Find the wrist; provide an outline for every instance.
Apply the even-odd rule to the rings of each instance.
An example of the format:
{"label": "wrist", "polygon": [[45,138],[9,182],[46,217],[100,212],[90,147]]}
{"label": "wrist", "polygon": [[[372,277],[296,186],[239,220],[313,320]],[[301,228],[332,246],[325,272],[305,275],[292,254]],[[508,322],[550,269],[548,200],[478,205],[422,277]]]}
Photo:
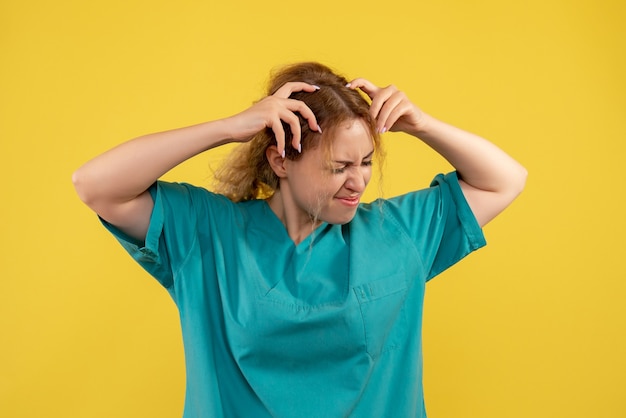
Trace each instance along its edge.
{"label": "wrist", "polygon": [[428,136],[432,131],[434,126],[438,121],[437,119],[426,113],[422,112],[420,116],[414,125],[413,132],[409,132],[414,136],[421,139]]}
{"label": "wrist", "polygon": [[214,145],[217,146],[235,142],[241,142],[236,135],[237,130],[235,126],[234,127],[235,122],[232,117],[228,117],[221,119],[215,120],[207,123],[210,127],[215,143]]}

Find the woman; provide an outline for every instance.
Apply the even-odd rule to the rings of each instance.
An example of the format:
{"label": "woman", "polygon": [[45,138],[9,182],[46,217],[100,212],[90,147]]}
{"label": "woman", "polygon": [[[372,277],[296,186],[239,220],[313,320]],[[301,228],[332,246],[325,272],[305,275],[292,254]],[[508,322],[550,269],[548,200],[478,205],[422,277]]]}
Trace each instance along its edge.
{"label": "woman", "polygon": [[[169,291],[179,310],[185,349],[187,381],[184,417],[424,417],[421,352],[421,324],[424,283],[485,243],[480,228],[503,210],[523,189],[527,171],[492,143],[426,115],[395,87],[381,88],[362,78],[348,81],[317,62],[289,66],[274,76],[267,96],[242,113],[223,119],[133,139],[89,161],[72,178],[80,198],[100,216],[130,254]],[[359,203],[371,176],[373,157],[381,153],[380,134],[390,130],[405,132],[422,140],[449,161],[457,171],[436,177],[430,188],[370,204]],[[162,183],[158,178],[176,165],[204,151],[232,142],[244,142],[218,174],[217,194],[187,184]],[[370,105],[358,91],[370,97]]]}

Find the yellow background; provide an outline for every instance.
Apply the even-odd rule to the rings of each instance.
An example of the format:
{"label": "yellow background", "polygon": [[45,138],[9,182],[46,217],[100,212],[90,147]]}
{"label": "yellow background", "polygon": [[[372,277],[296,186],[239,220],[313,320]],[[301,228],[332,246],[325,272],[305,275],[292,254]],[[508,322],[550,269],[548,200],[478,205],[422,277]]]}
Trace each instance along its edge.
{"label": "yellow background", "polygon": [[[379,84],[395,83],[425,110],[442,119],[488,137],[522,162],[531,172],[526,190],[507,212],[485,228],[489,246],[428,284],[424,330],[426,404],[431,418],[626,417],[626,312],[624,158],[626,95],[626,6],[622,0],[537,0],[506,2],[493,0],[385,1],[267,1],[3,0],[0,4],[0,197],[0,417],[176,417],[181,415],[184,391],[184,365],[176,310],[167,293],[129,258],[75,195],[70,180],[72,171],[94,155],[137,135],[222,117],[244,108],[260,96],[270,68],[298,60],[321,60],[351,77],[364,76]],[[390,133],[385,136],[389,153],[383,186],[386,196],[426,186],[436,172],[448,170],[447,163],[415,139]],[[207,163],[219,160],[219,153],[201,155],[168,174],[167,179],[206,184],[211,174]]]}

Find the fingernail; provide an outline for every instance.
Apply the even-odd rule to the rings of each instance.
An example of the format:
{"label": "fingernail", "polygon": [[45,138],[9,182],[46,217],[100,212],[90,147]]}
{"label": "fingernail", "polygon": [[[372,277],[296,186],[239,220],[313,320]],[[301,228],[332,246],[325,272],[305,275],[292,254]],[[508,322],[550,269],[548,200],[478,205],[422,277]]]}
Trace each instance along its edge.
{"label": "fingernail", "polygon": [[322,130],[320,126],[318,124],[318,129],[317,129],[320,134],[322,133]]}
{"label": "fingernail", "polygon": [[385,128],[384,126],[380,131],[381,134],[386,132],[387,130],[386,126]]}
{"label": "fingernail", "polygon": [[345,86],[345,87],[350,88],[351,87],[351,83],[347,83]]}
{"label": "fingernail", "polygon": [[319,86],[315,85],[312,86],[317,90],[321,89],[320,88]]}
{"label": "fingernail", "polygon": [[300,144],[302,143],[298,144],[298,152],[301,153],[302,151],[302,144]]}
{"label": "fingernail", "polygon": [[281,154],[281,157],[284,159],[286,155],[286,153],[284,149],[283,150]]}

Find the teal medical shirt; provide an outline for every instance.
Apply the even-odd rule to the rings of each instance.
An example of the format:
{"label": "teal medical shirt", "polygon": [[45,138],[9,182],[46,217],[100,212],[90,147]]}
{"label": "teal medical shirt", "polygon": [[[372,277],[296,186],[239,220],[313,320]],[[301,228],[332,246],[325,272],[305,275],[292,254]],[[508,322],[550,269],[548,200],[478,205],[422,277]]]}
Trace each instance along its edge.
{"label": "teal medical shirt", "polygon": [[264,200],[237,203],[192,185],[159,182],[150,189],[155,203],[145,244],[139,243],[105,223],[131,255],[166,288],[178,307],[183,334],[187,379],[184,417],[300,417],[426,417],[423,399],[421,325],[425,282],[485,243],[483,234],[461,192],[456,173],[437,176],[429,188],[394,198],[360,205],[353,220],[347,225],[323,224],[297,246]]}

